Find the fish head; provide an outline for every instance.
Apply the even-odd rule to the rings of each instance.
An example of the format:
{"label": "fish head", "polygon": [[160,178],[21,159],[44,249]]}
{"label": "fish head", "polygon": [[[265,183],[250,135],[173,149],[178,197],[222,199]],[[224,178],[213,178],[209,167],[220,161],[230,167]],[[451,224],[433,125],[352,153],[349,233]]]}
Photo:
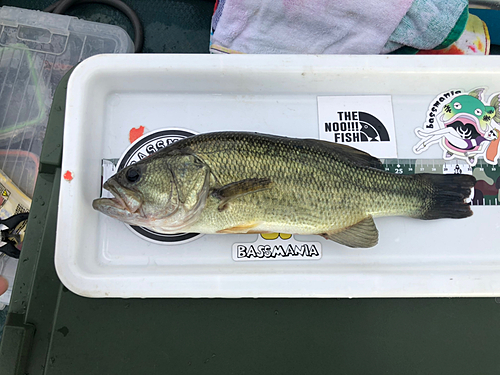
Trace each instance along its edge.
{"label": "fish head", "polygon": [[146,159],[121,170],[105,182],[103,187],[114,195],[114,198],[101,198],[93,201],[93,208],[109,216],[132,225],[148,226],[153,222],[172,214],[176,208],[176,203],[173,194],[174,185],[172,175],[167,166],[157,159],[146,160]]}
{"label": "fish head", "polygon": [[200,163],[191,156],[167,156],[165,157],[150,157],[142,160],[123,169],[106,181],[103,187],[114,195],[114,198],[100,198],[93,201],[93,208],[106,215],[131,225],[144,226],[163,233],[179,233],[200,211],[204,204],[208,190],[208,172],[204,163]]}
{"label": "fish head", "polygon": [[474,96],[468,95],[459,95],[461,96],[454,97],[450,103],[446,104],[443,108],[443,113],[442,120],[445,124],[445,126],[453,121],[458,117],[462,116],[467,117],[473,122],[479,133],[484,134],[486,131],[491,121],[495,114],[495,108],[491,106],[487,106]]}
{"label": "fish head", "polygon": [[366,135],[369,141],[378,141],[379,139],[379,135],[372,125],[365,122],[362,122],[361,125],[361,129],[360,131]]}

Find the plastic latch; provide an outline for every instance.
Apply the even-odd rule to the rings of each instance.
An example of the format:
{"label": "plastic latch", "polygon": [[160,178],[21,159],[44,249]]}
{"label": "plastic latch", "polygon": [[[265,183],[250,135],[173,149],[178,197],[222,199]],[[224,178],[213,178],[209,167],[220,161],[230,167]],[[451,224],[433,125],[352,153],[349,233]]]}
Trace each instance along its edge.
{"label": "plastic latch", "polygon": [[50,43],[52,35],[49,30],[43,28],[29,27],[22,25],[20,25],[18,29],[17,35],[19,39],[41,43]]}

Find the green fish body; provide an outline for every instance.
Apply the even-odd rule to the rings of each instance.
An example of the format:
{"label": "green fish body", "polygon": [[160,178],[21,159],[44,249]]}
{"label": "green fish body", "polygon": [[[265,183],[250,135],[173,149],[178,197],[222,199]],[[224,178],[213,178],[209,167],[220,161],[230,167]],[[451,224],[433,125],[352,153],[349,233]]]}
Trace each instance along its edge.
{"label": "green fish body", "polygon": [[298,139],[244,132],[218,132],[198,135],[181,140],[124,169],[111,178],[104,186],[116,196],[112,199],[101,198],[94,201],[94,208],[110,216],[130,224],[144,226],[161,233],[195,232],[200,233],[257,233],[276,232],[307,235],[317,234],[351,247],[372,247],[378,242],[378,232],[372,218],[383,216],[408,216],[422,219],[461,218],[473,215],[469,205],[464,202],[475,182],[473,176],[422,174],[407,176],[388,173],[380,169],[380,161],[366,153],[345,145],[310,139]]}

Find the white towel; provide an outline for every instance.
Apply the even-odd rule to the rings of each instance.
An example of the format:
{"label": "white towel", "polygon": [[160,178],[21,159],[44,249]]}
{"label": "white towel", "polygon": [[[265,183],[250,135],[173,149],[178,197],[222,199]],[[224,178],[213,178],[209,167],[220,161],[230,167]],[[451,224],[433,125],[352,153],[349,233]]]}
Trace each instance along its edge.
{"label": "white towel", "polygon": [[413,0],[387,0],[383,1],[371,0],[226,0],[220,2],[219,7],[224,6],[211,37],[211,51],[250,53],[344,54],[378,54],[382,52],[385,44],[410,7]]}

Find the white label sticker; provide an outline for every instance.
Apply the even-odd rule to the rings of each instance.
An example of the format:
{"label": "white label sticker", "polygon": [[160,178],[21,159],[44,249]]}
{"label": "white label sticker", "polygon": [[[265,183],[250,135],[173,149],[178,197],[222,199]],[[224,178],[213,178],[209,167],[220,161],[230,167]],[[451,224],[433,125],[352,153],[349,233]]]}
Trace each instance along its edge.
{"label": "white label sticker", "polygon": [[364,151],[378,158],[397,158],[397,151],[391,95],[384,95],[380,96],[318,96],[318,107],[319,133],[320,139],[342,144],[346,144]]}
{"label": "white label sticker", "polygon": [[[293,236],[275,233],[276,234],[269,234],[259,235],[259,238],[254,243],[237,243],[233,244],[232,253],[234,261],[254,261],[277,260],[316,260],[321,259],[322,253],[321,242],[309,242],[297,241]],[[264,236],[268,238],[275,238],[273,239],[265,239]]]}

